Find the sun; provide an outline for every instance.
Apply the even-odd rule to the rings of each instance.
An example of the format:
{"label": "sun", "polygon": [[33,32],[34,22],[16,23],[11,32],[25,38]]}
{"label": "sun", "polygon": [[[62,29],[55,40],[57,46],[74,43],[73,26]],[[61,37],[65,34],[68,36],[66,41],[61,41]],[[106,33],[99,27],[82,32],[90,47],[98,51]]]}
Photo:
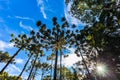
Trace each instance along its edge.
{"label": "sun", "polygon": [[97,64],[96,69],[96,71],[98,75],[103,77],[107,76],[108,72],[108,68],[107,65],[103,64]]}

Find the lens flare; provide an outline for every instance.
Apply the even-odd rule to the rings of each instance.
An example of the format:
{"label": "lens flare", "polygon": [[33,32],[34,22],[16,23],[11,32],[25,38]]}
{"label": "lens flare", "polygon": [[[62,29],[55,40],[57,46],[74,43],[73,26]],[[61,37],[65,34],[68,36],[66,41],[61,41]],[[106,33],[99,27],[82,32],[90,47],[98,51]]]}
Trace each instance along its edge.
{"label": "lens flare", "polygon": [[97,74],[103,77],[107,76],[108,72],[107,66],[104,64],[98,64],[96,68],[96,70]]}

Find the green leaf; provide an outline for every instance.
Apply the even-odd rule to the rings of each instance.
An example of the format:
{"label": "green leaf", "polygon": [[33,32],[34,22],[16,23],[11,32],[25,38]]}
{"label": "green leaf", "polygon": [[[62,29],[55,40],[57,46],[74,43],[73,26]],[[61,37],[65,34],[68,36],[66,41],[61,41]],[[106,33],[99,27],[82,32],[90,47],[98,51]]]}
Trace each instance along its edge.
{"label": "green leaf", "polygon": [[120,24],[120,19],[118,22],[119,26]]}
{"label": "green leaf", "polygon": [[86,38],[87,40],[91,40],[92,38],[91,34],[90,36],[89,34]]}

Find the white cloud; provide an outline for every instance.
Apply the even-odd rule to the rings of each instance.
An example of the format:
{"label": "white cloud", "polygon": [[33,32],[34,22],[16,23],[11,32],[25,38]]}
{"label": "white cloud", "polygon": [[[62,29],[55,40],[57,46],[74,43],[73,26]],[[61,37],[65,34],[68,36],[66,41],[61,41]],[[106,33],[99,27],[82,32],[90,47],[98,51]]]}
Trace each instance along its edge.
{"label": "white cloud", "polygon": [[[9,75],[16,76],[14,75],[18,76],[21,71],[21,69],[13,64],[10,64],[6,69],[5,71],[9,73]],[[22,79],[25,80],[26,80],[28,76],[26,72],[24,72],[22,76]],[[0,63],[0,71],[5,65],[5,63]]]}
{"label": "white cloud", "polygon": [[30,31],[28,30],[33,30],[33,28],[31,26],[25,25],[21,22],[23,21],[20,21],[19,24],[20,27],[24,29]]}
{"label": "white cloud", "polygon": [[79,61],[81,61],[81,57],[76,57],[78,56],[74,53],[75,49],[73,48],[68,48],[69,51],[70,49],[70,54],[68,54],[69,56],[65,58],[63,56],[63,64],[68,67],[70,67],[74,64]]}
{"label": "white cloud", "polygon": [[81,21],[74,17],[69,13],[70,11],[70,7],[71,9],[72,2],[70,2],[70,4],[69,2],[67,6],[65,5],[64,9],[64,13],[66,18],[68,21],[69,22],[76,25],[82,25],[80,24],[84,25]]}
{"label": "white cloud", "polygon": [[15,18],[26,20],[30,20],[34,21],[34,19],[27,17],[15,16]]}
{"label": "white cloud", "polygon": [[72,65],[79,61],[81,61],[81,58],[76,56],[76,54],[72,53],[70,54],[69,55],[67,58],[63,58],[64,63],[63,61],[63,63],[64,65],[69,67],[74,66]]}
{"label": "white cloud", "polygon": [[47,17],[45,11],[44,4],[43,0],[37,0],[37,3],[40,8],[40,11],[45,19],[47,19]]}
{"label": "white cloud", "polygon": [[27,17],[15,16],[15,18],[21,19],[25,19],[28,20],[32,18]]}
{"label": "white cloud", "polygon": [[15,45],[12,43],[8,43],[4,41],[0,40],[0,50],[5,50],[7,48],[11,48]]}
{"label": "white cloud", "polygon": [[13,64],[10,64],[9,66],[5,71],[11,74],[11,75],[17,73],[22,71],[18,68],[18,67]]}
{"label": "white cloud", "polygon": [[18,64],[23,64],[23,59],[19,58],[18,58],[14,60],[16,61],[15,62]]}
{"label": "white cloud", "polygon": [[34,22],[36,21],[33,19],[33,18],[20,16],[13,16],[15,17],[11,16],[8,15],[8,18],[14,18],[24,20],[30,20]]}
{"label": "white cloud", "polygon": [[43,4],[43,0],[37,0],[38,4],[39,5]]}
{"label": "white cloud", "polygon": [[8,45],[9,47],[13,47],[14,45],[14,43],[9,43]]}
{"label": "white cloud", "polygon": [[40,8],[44,18],[47,19],[47,17],[43,6]]}

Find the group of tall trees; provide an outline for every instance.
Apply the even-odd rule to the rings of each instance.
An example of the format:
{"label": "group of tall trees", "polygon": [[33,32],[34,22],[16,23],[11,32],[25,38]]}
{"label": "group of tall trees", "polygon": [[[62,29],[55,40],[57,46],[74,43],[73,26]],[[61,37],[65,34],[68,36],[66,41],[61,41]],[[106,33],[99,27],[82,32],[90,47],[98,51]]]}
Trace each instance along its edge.
{"label": "group of tall trees", "polygon": [[[38,31],[31,30],[30,35],[25,34],[21,34],[16,37],[12,33],[12,38],[11,42],[15,44],[13,45],[18,48],[18,52],[17,50],[14,55],[10,57],[6,52],[4,56],[2,51],[1,53],[0,51],[0,62],[5,62],[6,64],[0,72],[0,75],[2,75],[9,64],[10,64],[14,61],[15,57],[19,54],[21,50],[27,51],[28,58],[21,72],[16,78],[16,80],[19,80],[25,70],[29,73],[27,80],[35,79],[36,76],[40,75],[41,79],[42,80],[67,80],[65,79],[74,80],[96,80],[94,79],[101,80],[99,79],[105,80],[109,80],[113,79],[118,80],[120,79],[119,74],[120,76],[120,29],[120,0],[65,0],[66,4],[67,5],[71,5],[70,10],[70,14],[85,23],[84,29],[80,30],[74,24],[70,25],[68,21],[63,17],[60,23],[55,16],[52,20],[53,24],[53,26],[52,27],[42,23],[43,22],[39,21],[36,24],[38,28]],[[62,59],[64,54],[64,50],[67,50],[67,46],[70,49],[71,47],[75,49],[75,54],[83,60],[80,61],[75,63],[75,64],[72,68],[68,68],[63,65],[62,63]],[[101,76],[96,73],[96,67],[99,63],[104,64],[106,64],[109,70],[108,71],[107,76]],[[60,59],[60,63],[58,66],[58,56]],[[53,51],[50,55],[49,51]],[[3,59],[6,57],[8,59]]]}
{"label": "group of tall trees", "polygon": [[[66,5],[71,5],[70,12],[70,14],[79,19],[83,22],[87,24],[86,25],[83,30],[80,30],[80,36],[78,33],[78,39],[76,40],[80,41],[84,49],[85,46],[89,46],[89,49],[85,50],[87,56],[90,64],[92,60],[92,63],[95,62],[95,66],[96,65],[100,63],[106,64],[109,68],[109,74],[106,75],[109,75],[104,78],[101,79],[109,80],[113,79],[118,80],[120,79],[119,74],[120,76],[120,44],[120,30],[119,32],[120,26],[120,0],[66,0]],[[96,51],[97,51],[97,54],[93,53]],[[90,67],[90,66],[88,63],[87,65]],[[90,50],[88,53],[87,50]],[[92,55],[91,53],[92,50]],[[86,63],[88,62],[87,60]],[[111,76],[112,74],[112,78]],[[84,44],[86,45],[83,45]],[[96,74],[95,75],[96,77]]]}
{"label": "group of tall trees", "polygon": [[[70,46],[71,45],[67,44],[71,42],[71,36],[70,34],[74,32],[68,29],[69,25],[65,18],[63,16],[62,20],[61,18],[62,24],[59,24],[56,17],[53,17],[53,25],[52,29],[48,29],[50,28],[48,27],[40,21],[39,21],[35,24],[37,25],[39,30],[37,31],[32,30],[30,33],[30,35],[25,34],[21,34],[16,37],[14,36],[16,35],[12,34],[11,33],[12,39],[13,40],[9,41],[15,44],[13,45],[19,49],[11,57],[6,63],[6,64],[0,72],[1,75],[4,71],[17,55],[19,55],[20,51],[22,50],[27,51],[28,59],[25,64],[21,72],[17,78],[15,79],[17,80],[22,76],[23,72],[27,69],[27,73],[28,71],[29,73],[27,80],[34,79],[36,75],[38,72],[39,70],[41,73],[41,78],[44,79],[44,77],[50,76],[50,79],[55,79],[53,80],[59,79],[63,80],[62,73],[62,60],[63,50],[67,49],[66,48],[66,46]],[[49,61],[51,58],[51,66],[50,64],[45,62],[41,60],[42,56],[46,56],[44,55],[48,53],[43,53],[46,51],[50,50],[54,53],[47,57]],[[60,68],[58,72],[58,57],[60,54]],[[50,75],[48,75],[49,73],[47,72],[51,71]],[[30,61],[31,59],[31,65],[29,65]],[[60,73],[60,75],[56,75],[58,74],[59,71]],[[72,27],[74,28],[75,26],[73,25]],[[52,76],[53,72],[54,74],[52,78]],[[28,70],[27,68],[28,65]]]}
{"label": "group of tall trees", "polygon": [[[8,52],[6,52],[0,51],[0,63],[7,63],[11,57]],[[0,74],[0,80],[13,80],[17,78],[17,76],[10,75],[6,72],[2,72],[4,73]],[[10,63],[13,64],[15,64],[14,58]],[[21,76],[19,79],[20,80],[22,80]]]}

